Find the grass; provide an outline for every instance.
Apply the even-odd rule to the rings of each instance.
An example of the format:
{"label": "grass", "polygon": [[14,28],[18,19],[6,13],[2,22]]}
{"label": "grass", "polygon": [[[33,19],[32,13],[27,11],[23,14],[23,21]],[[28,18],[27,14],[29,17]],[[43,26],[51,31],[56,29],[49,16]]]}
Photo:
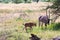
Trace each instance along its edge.
{"label": "grass", "polygon": [[48,30],[44,31],[46,30],[42,30],[38,31],[33,31],[29,33],[26,33],[22,31],[23,32],[13,32],[10,36],[10,37],[6,38],[12,40],[10,39],[14,40],[13,39],[15,40],[17,39],[22,40],[29,40],[30,34],[32,33],[36,35],[42,39],[44,40],[46,40],[44,39],[49,40],[57,36],[60,36],[60,32],[58,31],[54,31]]}
{"label": "grass", "polygon": [[7,9],[0,9],[0,13],[10,13],[14,10]]}
{"label": "grass", "polygon": [[[60,23],[57,23],[56,24],[54,23],[54,24],[50,24],[50,25],[49,24],[46,30],[45,29],[42,29],[40,27],[37,26],[36,27],[33,27],[33,30],[30,32],[30,30],[28,29],[28,33],[27,34],[25,30],[23,30],[24,26],[23,24],[24,22],[29,22],[30,20],[27,19],[27,20],[22,20],[22,19],[6,20],[6,22],[3,22],[3,25],[2,25],[4,28],[6,28],[6,29],[4,29],[5,30],[0,32],[0,38],[4,33],[8,33],[8,36],[6,40],[29,40],[29,37],[32,36],[30,35],[32,33],[38,36],[39,37],[43,40],[50,40],[52,38],[57,36],[60,36]],[[19,13],[22,12],[25,13],[26,11],[27,13],[31,13],[32,14],[32,13],[37,13],[37,12],[40,13],[42,10],[40,11],[40,6],[39,9],[36,9],[36,10],[30,10],[30,9],[28,9],[29,7],[28,8],[26,7],[26,10],[24,9],[25,7],[23,7],[23,10],[22,9],[20,10],[20,8],[17,9],[15,9],[16,7],[15,7],[14,10],[10,10],[10,9],[0,9],[0,13]],[[9,29],[9,30],[6,30],[6,29]],[[35,17],[34,14],[33,15]],[[37,21],[35,21],[37,23]],[[7,28],[6,26],[8,26]],[[32,22],[34,22],[32,21]],[[13,26],[13,25],[15,25]],[[25,5],[24,5],[25,6]],[[37,7],[38,7],[38,6]],[[35,7],[34,8],[35,8]],[[32,8],[31,9],[32,9]],[[10,34],[9,34],[10,33]]]}
{"label": "grass", "polygon": [[32,10],[28,9],[21,11],[23,10],[16,9],[12,10],[14,9],[0,9],[0,13],[21,13],[19,12],[27,13],[25,12],[29,13],[38,12],[44,11],[42,10]]}
{"label": "grass", "polygon": [[[0,33],[0,35],[4,34],[5,33],[11,33],[7,35],[9,35],[6,40],[29,40],[30,34],[32,33],[36,35],[42,39],[43,40],[49,40],[57,36],[60,36],[60,26],[59,28],[60,24],[60,23],[56,23],[48,25],[47,29],[45,30],[46,29],[42,29],[38,26],[32,28],[34,29],[30,32],[29,28],[28,31],[28,33],[25,32],[25,30],[23,30],[24,26],[23,23],[25,22],[21,19],[17,19],[19,20],[14,20],[16,21],[12,20],[11,21],[9,20],[5,23],[7,24],[13,23],[14,25],[14,23],[18,26],[14,27],[13,28],[17,28],[13,30],[9,30],[12,29],[12,26],[10,29]],[[28,21],[30,21],[29,19]],[[37,21],[36,20],[36,22],[37,22]],[[11,25],[12,25],[13,24],[11,24]]]}
{"label": "grass", "polygon": [[23,12],[31,13],[35,11],[32,10],[28,9]]}
{"label": "grass", "polygon": [[[27,40],[28,39],[29,40],[30,35],[31,33],[35,34],[39,37],[44,40],[47,39],[45,40],[49,40],[57,36],[60,36],[60,31],[56,30],[51,30],[53,29],[47,30],[49,29],[45,30],[41,30],[41,28],[39,27],[34,27],[32,31],[28,33],[24,32],[24,30],[23,30],[22,30],[22,26],[21,26],[17,29],[21,29],[19,30],[20,31],[16,33],[20,34],[21,39],[24,40],[24,39]],[[21,30],[23,31],[21,32],[20,33]],[[28,28],[28,30],[29,30],[29,29]],[[13,34],[14,34],[14,33],[13,32]],[[24,38],[23,39],[23,37],[24,37]]]}
{"label": "grass", "polygon": [[[51,24],[47,26],[47,29],[45,30],[45,29],[42,29],[40,27],[36,26],[36,27],[33,27],[33,30],[30,32],[28,28],[28,33],[30,35],[32,33],[38,35],[39,37],[42,37],[44,39],[44,38],[52,38],[57,36],[60,36],[60,32],[59,31],[60,31],[60,27],[59,26],[60,26],[60,23],[54,23],[54,24]],[[22,30],[22,33],[25,34],[24,30],[22,30],[23,26],[19,26],[18,29],[20,29],[20,31]],[[30,33],[30,34],[29,33]],[[28,35],[27,35],[28,36]]]}
{"label": "grass", "polygon": [[48,29],[51,30],[60,30],[60,23],[55,23],[48,25]]}
{"label": "grass", "polygon": [[[59,29],[59,25],[60,23],[55,23],[55,24],[48,25],[47,29],[45,30],[45,29],[41,29],[39,26],[33,27],[33,30],[30,32],[30,30],[28,29],[28,33],[25,32],[25,30],[23,30],[24,26],[21,24],[21,25],[20,24],[18,25],[19,22],[23,23],[24,21],[19,19],[15,22],[17,25],[16,27],[13,28],[17,28],[15,30],[7,30],[5,32],[1,32],[0,35],[6,32],[11,34],[8,34],[9,35],[6,40],[29,40],[29,38],[31,33],[35,34],[36,35],[41,38],[42,40],[49,40],[57,36],[60,36],[60,31],[59,30],[52,30],[55,29],[56,27],[58,27],[57,29]],[[8,22],[9,22],[9,21]],[[11,33],[10,32],[11,32]]]}

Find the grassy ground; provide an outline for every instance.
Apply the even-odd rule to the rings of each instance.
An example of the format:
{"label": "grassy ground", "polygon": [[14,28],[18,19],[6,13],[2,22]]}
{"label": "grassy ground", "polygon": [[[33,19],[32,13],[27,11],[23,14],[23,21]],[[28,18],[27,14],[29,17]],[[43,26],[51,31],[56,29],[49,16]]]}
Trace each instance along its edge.
{"label": "grassy ground", "polygon": [[[19,22],[23,23],[23,20],[17,20],[15,23],[17,22],[18,23],[15,28],[14,26],[13,28],[11,27],[11,29],[9,28],[8,26],[9,30],[4,31],[0,33],[1,36],[0,37],[4,34],[8,35],[6,40],[29,40],[29,38],[31,35],[30,34],[32,33],[36,35],[43,40],[50,40],[55,37],[60,36],[60,31],[58,30],[54,30],[52,29],[56,26],[50,25],[48,25],[47,29],[41,29],[39,26],[33,27],[33,30],[31,32],[28,28],[28,32],[27,34],[25,30],[23,30],[24,26],[24,25],[21,24],[21,26]],[[54,25],[56,25],[55,23]],[[58,27],[57,25],[56,27]],[[14,28],[14,30],[12,30],[13,29]]]}
{"label": "grassy ground", "polygon": [[[60,31],[53,31],[53,30],[41,30],[41,28],[40,27],[35,27],[33,28],[33,31],[30,32],[30,31],[28,31],[28,33],[25,32],[22,28],[21,26],[18,28],[19,30],[16,29],[15,31],[7,31],[7,33],[10,33],[10,34],[8,34],[8,36],[6,40],[29,40],[29,38],[31,33],[35,34],[36,35],[43,40],[51,40],[53,38],[58,36],[60,36]],[[29,30],[29,29],[28,29]],[[4,32],[3,32],[4,33]],[[6,32],[5,32],[6,33]]]}
{"label": "grassy ground", "polygon": [[[33,33],[33,34],[36,34],[38,37],[40,37],[42,40],[51,40],[53,37],[60,36],[60,31],[59,30],[56,30],[55,28],[57,28],[58,29],[60,25],[60,24],[57,25],[57,27],[56,27],[56,24],[49,25],[48,28],[45,30],[45,29],[42,29],[40,27],[38,27],[38,18],[40,15],[45,15],[45,13],[46,11],[43,11],[41,10],[43,8],[44,9],[45,7],[41,7],[41,6],[44,6],[44,5],[47,6],[48,5],[48,3],[47,4],[46,3],[38,3],[38,4],[37,3],[30,3],[30,4],[28,4],[26,3],[26,4],[24,4],[22,3],[22,4],[3,4],[4,5],[0,4],[2,6],[0,7],[0,40],[5,40],[6,39],[6,40],[29,40],[29,38],[31,35],[30,34]],[[30,32],[30,30],[28,29],[28,33],[27,34],[25,30],[22,29],[24,28],[24,25],[23,25],[25,22],[36,22],[37,23],[37,26],[33,28],[33,30]],[[27,15],[24,15],[24,14],[27,14]],[[22,16],[20,16],[21,14]],[[42,5],[39,4],[42,4]],[[53,26],[53,25],[55,25]],[[46,5],[45,4],[46,4]],[[23,14],[23,15],[22,14]],[[28,15],[28,16],[27,16]],[[55,30],[54,29],[55,29]]]}

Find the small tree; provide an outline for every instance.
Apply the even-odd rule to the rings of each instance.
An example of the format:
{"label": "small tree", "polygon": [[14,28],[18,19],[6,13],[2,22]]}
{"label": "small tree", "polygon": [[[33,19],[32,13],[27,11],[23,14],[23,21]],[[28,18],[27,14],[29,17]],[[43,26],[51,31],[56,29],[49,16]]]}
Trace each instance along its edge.
{"label": "small tree", "polygon": [[60,16],[60,14],[57,13],[60,13],[60,0],[56,0],[52,3],[54,4],[50,7],[56,10],[53,12],[57,14]]}
{"label": "small tree", "polygon": [[52,9],[54,10],[52,10],[53,14],[57,15],[55,18],[55,19],[53,19],[55,23],[56,20],[60,15],[60,0],[55,0],[51,3],[53,3],[53,5],[47,7],[48,10],[49,8]]}

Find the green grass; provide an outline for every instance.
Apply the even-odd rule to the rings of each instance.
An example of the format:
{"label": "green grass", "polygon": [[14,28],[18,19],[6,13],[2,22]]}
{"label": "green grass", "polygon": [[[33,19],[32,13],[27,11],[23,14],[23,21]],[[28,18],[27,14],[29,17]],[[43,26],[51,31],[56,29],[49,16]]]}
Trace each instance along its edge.
{"label": "green grass", "polygon": [[60,23],[55,23],[48,25],[48,29],[51,30],[58,30],[59,32],[60,28]]}
{"label": "green grass", "polygon": [[[46,39],[46,40],[50,40],[52,38],[56,37],[56,36],[60,36],[60,31],[58,30],[47,29],[45,30],[45,29],[43,29],[41,30],[41,28],[37,26],[37,27],[33,27],[33,30],[30,32],[30,31],[28,31],[28,33],[25,32],[23,29],[23,25],[22,26],[18,26],[18,30],[17,31],[12,31],[11,34],[9,34],[9,36],[7,37],[7,40],[29,40],[30,35],[32,33],[38,36],[38,37],[40,37],[42,40],[45,40]],[[54,25],[51,24],[51,25],[48,25],[49,27],[48,28],[54,28],[55,23]],[[7,33],[10,33],[10,31],[7,31]],[[29,29],[28,29],[29,30]],[[6,31],[5,31],[6,32]],[[3,32],[4,33],[4,32]]]}
{"label": "green grass", "polygon": [[[42,39],[42,40],[46,40],[44,39],[49,40],[52,38],[57,37],[55,36],[60,36],[60,31],[58,30],[52,30],[54,29],[55,25],[56,24],[53,25],[54,24],[48,25],[49,26],[46,30],[44,29],[41,30],[41,28],[37,26],[38,27],[33,27],[33,30],[30,32],[28,28],[28,33],[24,32],[24,30],[21,29],[22,27],[21,25],[19,28],[20,29],[22,30],[20,30],[19,31],[23,30],[21,31],[23,32],[18,32],[18,35],[19,33],[22,40],[26,39],[25,40],[29,39],[27,40],[29,40],[30,34],[32,33],[36,35]],[[52,27],[53,29],[51,29]],[[58,24],[59,24],[59,23],[58,22]],[[57,27],[57,26],[56,25],[56,27]],[[24,36],[24,39],[23,38]]]}
{"label": "green grass", "polygon": [[[39,26],[33,27],[33,30],[31,32],[28,28],[28,32],[27,34],[25,30],[23,30],[24,27],[23,22],[24,24],[24,20],[20,19],[18,19],[14,22],[13,20],[14,24],[15,22],[17,26],[13,28],[17,28],[14,30],[8,30],[4,32],[0,32],[0,38],[2,34],[5,33],[11,33],[7,35],[9,35],[6,40],[29,40],[30,34],[32,33],[36,35],[42,39],[42,40],[46,40],[44,39],[49,40],[54,37],[59,36],[60,36],[60,23],[56,23],[48,25],[47,28],[48,29],[41,29]],[[8,21],[7,20],[8,23],[6,24],[10,24],[12,22]],[[20,24],[18,26],[18,23],[22,23]],[[30,21],[29,19],[28,21]],[[35,22],[37,23],[37,21]],[[38,25],[39,24],[37,24],[37,25]],[[11,29],[12,29],[12,28],[11,27]],[[17,30],[17,31],[16,32],[16,30]]]}
{"label": "green grass", "polygon": [[57,37],[55,36],[60,36],[60,31],[54,31],[48,30],[44,31],[46,30],[35,31],[37,30],[27,33],[22,31],[23,32],[13,32],[10,36],[10,37],[6,38],[12,40],[10,39],[14,40],[13,39],[15,40],[17,39],[24,40],[29,40],[30,34],[32,33],[36,35],[42,39],[46,40],[44,39],[49,40],[52,38]]}

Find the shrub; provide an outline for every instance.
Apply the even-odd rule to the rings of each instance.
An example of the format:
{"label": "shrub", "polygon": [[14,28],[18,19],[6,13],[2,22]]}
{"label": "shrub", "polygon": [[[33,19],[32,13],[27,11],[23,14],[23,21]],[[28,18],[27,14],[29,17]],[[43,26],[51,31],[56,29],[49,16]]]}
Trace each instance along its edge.
{"label": "shrub", "polygon": [[13,3],[19,4],[17,3],[23,3],[23,0],[13,0]]}
{"label": "shrub", "polygon": [[60,23],[55,23],[50,25],[49,24],[48,29],[53,30],[60,30]]}

